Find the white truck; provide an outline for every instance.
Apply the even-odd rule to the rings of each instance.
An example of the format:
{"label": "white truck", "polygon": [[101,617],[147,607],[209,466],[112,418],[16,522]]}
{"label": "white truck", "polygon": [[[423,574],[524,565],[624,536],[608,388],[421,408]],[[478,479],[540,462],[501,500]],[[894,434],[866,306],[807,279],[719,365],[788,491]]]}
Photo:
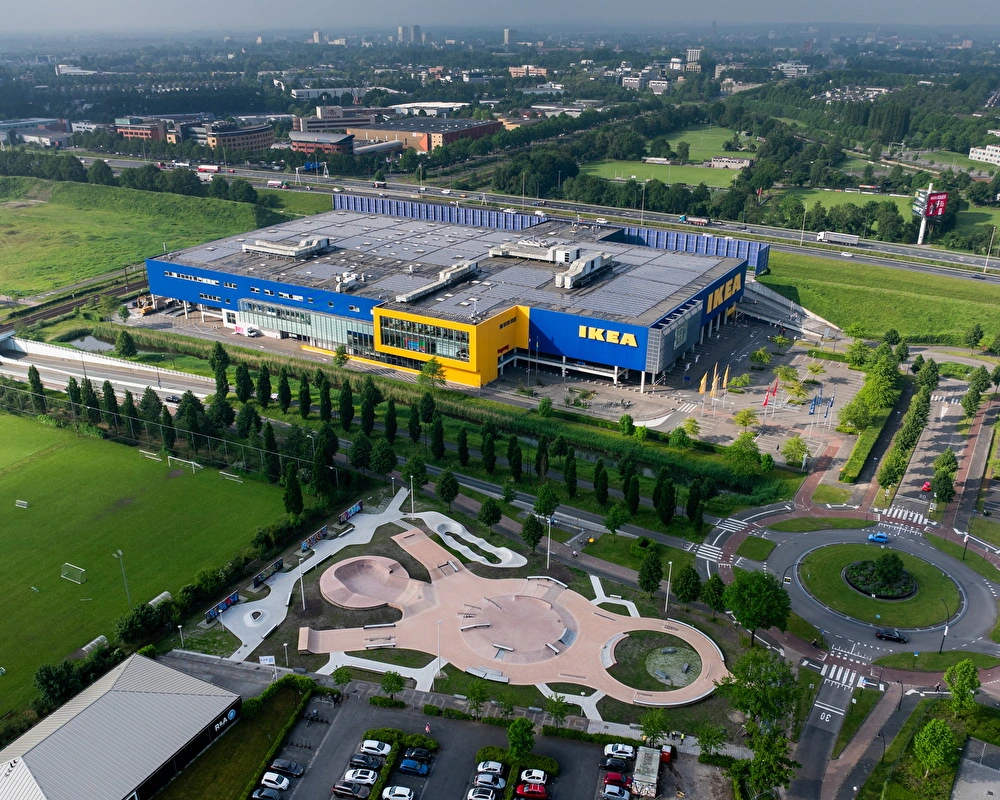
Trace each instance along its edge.
{"label": "white truck", "polygon": [[262,335],[260,330],[253,326],[247,325],[237,324],[234,329],[234,333],[237,335],[244,335],[251,338],[255,338]]}
{"label": "white truck", "polygon": [[856,235],[846,234],[828,231],[822,231],[818,233],[816,238],[817,242],[821,242],[848,245],[858,245],[860,241],[860,237]]}

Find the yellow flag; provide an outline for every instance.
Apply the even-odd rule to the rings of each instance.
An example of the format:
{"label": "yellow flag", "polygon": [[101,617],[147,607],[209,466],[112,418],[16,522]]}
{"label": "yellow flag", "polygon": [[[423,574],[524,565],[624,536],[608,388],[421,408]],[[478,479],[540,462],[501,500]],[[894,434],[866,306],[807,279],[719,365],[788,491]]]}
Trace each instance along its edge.
{"label": "yellow flag", "polygon": [[725,390],[727,387],[729,372],[730,367],[727,365],[723,379],[722,388]]}
{"label": "yellow flag", "polygon": [[718,375],[713,376],[713,380],[711,388],[710,396],[714,398],[716,394],[718,387]]}
{"label": "yellow flag", "polygon": [[707,372],[706,372],[701,380],[699,388],[699,393],[704,394],[706,390]]}

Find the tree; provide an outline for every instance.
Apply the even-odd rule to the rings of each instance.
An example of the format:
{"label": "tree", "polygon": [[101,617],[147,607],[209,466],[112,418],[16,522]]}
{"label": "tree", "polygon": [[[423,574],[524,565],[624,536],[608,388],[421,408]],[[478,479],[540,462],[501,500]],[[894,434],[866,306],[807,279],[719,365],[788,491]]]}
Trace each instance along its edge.
{"label": "tree", "polygon": [[571,447],[567,454],[565,460],[563,473],[567,494],[571,499],[576,497],[577,489],[577,472],[575,452]]}
{"label": "tree", "polygon": [[968,380],[970,388],[982,393],[986,392],[991,383],[990,373],[981,365],[969,373]]}
{"label": "tree", "polygon": [[251,397],[253,393],[253,383],[248,368],[245,363],[241,362],[236,366],[235,377],[235,392],[238,399],[241,403],[246,403]]}
{"label": "tree", "polygon": [[343,665],[336,668],[331,675],[333,681],[338,688],[345,686],[350,683],[353,678],[350,666]]}
{"label": "tree", "polygon": [[790,743],[783,731],[770,729],[759,731],[751,738],[750,745],[755,753],[747,768],[747,783],[762,792],[779,786],[787,788],[801,765],[788,757]]}
{"label": "tree", "polygon": [[176,431],[173,423],[173,419],[167,406],[163,405],[161,414],[160,427],[161,444],[166,451],[172,451],[176,441]]}
{"label": "tree", "polygon": [[756,425],[759,420],[757,413],[753,410],[749,408],[744,408],[734,414],[733,419],[736,424],[742,427],[744,434],[751,427]]}
{"label": "tree", "polygon": [[618,422],[619,431],[623,436],[630,437],[634,435],[635,429],[635,424],[632,416],[628,414],[624,414],[620,418]]}
{"label": "tree", "polygon": [[466,690],[466,695],[469,711],[477,720],[481,717],[482,708],[490,697],[490,691],[486,681],[480,678],[475,678],[468,686]]}
{"label": "tree", "polygon": [[349,356],[345,345],[339,345],[335,350],[334,364],[339,367],[343,368],[349,362]]}
{"label": "tree", "polygon": [[258,405],[265,410],[267,409],[271,400],[271,396],[272,390],[270,378],[270,370],[267,364],[262,364],[258,373],[255,389],[255,394]]}
{"label": "tree", "polygon": [[760,460],[761,453],[753,435],[748,432],[741,432],[734,441],[724,452],[724,459],[732,471],[734,475],[743,478],[759,475],[761,471]]}
{"label": "tree", "polygon": [[215,341],[208,360],[210,368],[215,372],[227,369],[231,364],[230,357],[220,341]]}
{"label": "tree", "polygon": [[533,724],[529,718],[519,717],[508,728],[508,752],[511,760],[518,761],[531,752],[534,745]]}
{"label": "tree", "polygon": [[403,690],[405,686],[405,682],[402,676],[397,671],[387,671],[382,677],[380,684],[381,691],[388,695],[391,699],[395,699],[395,695]]}
{"label": "tree", "polygon": [[672,585],[672,590],[677,600],[683,603],[689,603],[697,601],[701,595],[702,587],[701,580],[696,569],[692,565],[687,565],[680,569]]}
{"label": "tree", "polygon": [[502,519],[502,508],[497,500],[491,497],[487,497],[482,503],[477,518],[479,522],[487,527],[492,533],[493,526]]}
{"label": "tree", "polygon": [[981,685],[977,668],[971,659],[964,659],[945,670],[944,679],[951,693],[951,706],[955,716],[971,711],[975,706],[975,695]]}
{"label": "tree", "polygon": [[608,511],[604,520],[604,527],[613,535],[617,535],[618,530],[629,520],[629,516],[628,509],[620,502],[615,502]]}
{"label": "tree", "polygon": [[340,391],[338,401],[338,410],[342,429],[346,432],[349,430],[354,417],[354,411],[353,390],[349,379],[345,378]]}
{"label": "tree", "polygon": [[428,482],[428,477],[424,461],[421,457],[414,455],[409,458],[405,463],[401,473],[404,479],[408,481],[412,479],[412,483],[415,488],[421,487]]}
{"label": "tree", "polygon": [[298,468],[297,463],[290,460],[286,467],[285,476],[285,483],[283,497],[283,501],[286,512],[296,518],[303,510],[303,499],[301,487],[298,476]]}
{"label": "tree", "polygon": [[445,371],[443,365],[434,356],[431,359],[424,363],[417,378],[418,385],[425,386],[433,390],[445,386]]}
{"label": "tree", "polygon": [[913,740],[913,750],[917,759],[925,769],[925,780],[931,771],[950,765],[957,757],[957,746],[952,729],[944,719],[936,718],[930,720],[915,736]]}
{"label": "tree", "polygon": [[551,518],[559,504],[558,496],[552,486],[548,484],[543,484],[537,492],[533,507],[534,511],[545,519]]}
{"label": "tree", "polygon": [[430,448],[432,456],[437,460],[441,460],[445,454],[445,444],[443,423],[442,416],[436,413],[432,422]]}
{"label": "tree", "polygon": [[849,363],[853,367],[862,367],[869,361],[872,350],[863,339],[857,338],[852,343],[847,349],[846,355]]}
{"label": "tree", "polygon": [[906,341],[901,341],[896,347],[894,354],[895,359],[899,364],[906,362],[909,358],[910,351]]}
{"label": "tree", "polygon": [[535,462],[535,469],[539,482],[544,482],[549,468],[548,438],[542,435],[538,440]]}
{"label": "tree", "polygon": [[481,451],[481,457],[484,468],[487,472],[492,475],[495,469],[496,463],[495,438],[491,433],[484,433],[482,438]]}
{"label": "tree", "polygon": [[656,506],[657,517],[665,527],[671,524],[676,512],[676,488],[673,482],[669,480],[664,484],[660,494],[659,502]]}
{"label": "tree", "polygon": [[227,398],[223,396],[216,395],[213,399],[207,415],[213,427],[218,431],[225,432],[234,422],[236,414]]}
{"label": "tree", "polygon": [[133,358],[139,353],[133,337],[127,329],[121,329],[116,337],[115,350],[115,354],[121,358]]}
{"label": "tree", "polygon": [[384,425],[385,438],[391,443],[394,443],[398,428],[397,413],[395,402],[391,397],[387,404]]}
{"label": "tree", "polygon": [[277,400],[278,406],[283,414],[287,412],[291,404],[292,396],[289,381],[289,376],[286,368],[282,366],[279,372],[279,378],[277,392]]}
{"label": "tree", "polygon": [[800,466],[804,457],[809,455],[808,447],[805,441],[798,435],[788,438],[782,447],[781,452],[789,465]]}
{"label": "tree", "polygon": [[106,161],[102,159],[95,159],[87,170],[87,182],[93,184],[98,185],[115,186],[117,182],[112,169]]}
{"label": "tree", "polygon": [[326,423],[332,421],[332,407],[331,386],[329,381],[325,376],[320,373],[322,380],[319,380],[316,385],[319,392],[319,415],[321,422]]}
{"label": "tree", "polygon": [[532,554],[544,535],[544,527],[538,517],[533,514],[529,514],[522,525],[521,536],[522,540],[531,547]]}
{"label": "tree", "polygon": [[981,400],[981,394],[973,388],[970,388],[962,398],[961,404],[963,411],[964,417],[969,418],[976,416]]}
{"label": "tree", "polygon": [[687,432],[683,426],[678,426],[669,434],[668,441],[670,446],[676,449],[684,449],[691,446],[691,439]]}
{"label": "tree", "polygon": [[696,477],[692,482],[688,490],[685,509],[688,520],[693,523],[695,519],[701,503],[702,489],[702,485],[700,477]]}
{"label": "tree", "polygon": [[451,471],[446,469],[441,472],[435,485],[435,493],[439,500],[444,501],[450,510],[451,504],[458,495],[460,490],[459,483]]}
{"label": "tree", "polygon": [[790,598],[776,577],[768,573],[758,572],[737,572],[733,582],[725,588],[724,599],[725,605],[731,610],[736,621],[751,632],[751,648],[754,643],[756,629],[776,627],[781,631],[785,631],[790,611]]}
{"label": "tree", "polygon": [[249,437],[251,433],[259,430],[261,426],[261,419],[259,414],[253,404],[247,403],[241,407],[235,418],[237,432],[240,437],[245,439]]}
{"label": "tree", "polygon": [[367,396],[362,396],[360,406],[360,425],[362,432],[370,436],[374,428],[375,420],[375,410],[371,398]]}
{"label": "tree", "polygon": [[931,489],[937,501],[945,505],[951,502],[954,498],[956,493],[954,483],[954,473],[943,470],[936,470],[933,475],[931,481]]}
{"label": "tree", "polygon": [[368,436],[363,433],[359,433],[353,443],[348,456],[351,466],[362,471],[366,470],[370,467],[373,448],[371,440]]}
{"label": "tree", "polygon": [[694,438],[700,434],[701,429],[700,424],[695,417],[688,417],[680,424],[684,431],[689,437]]}
{"label": "tree", "polygon": [[603,460],[599,459],[595,467],[594,478],[594,490],[595,498],[602,507],[606,505],[609,497],[608,476],[607,470],[604,467]]}
{"label": "tree", "polygon": [[280,460],[277,450],[277,446],[271,422],[269,421],[264,424],[263,435],[264,463],[264,471],[271,482],[275,482],[278,478],[280,473]]}
{"label": "tree", "polygon": [[371,468],[372,472],[385,478],[396,466],[397,457],[390,443],[384,437],[380,437],[374,440],[371,459]]}
{"label": "tree", "polygon": [[727,732],[725,727],[720,725],[705,724],[696,730],[696,734],[701,752],[711,755],[720,750],[725,744],[727,740]]}
{"label": "tree", "polygon": [[299,394],[298,398],[299,406],[299,414],[302,419],[306,419],[310,416],[312,402],[311,398],[310,385],[308,376],[303,372],[299,379]]}
{"label": "tree", "polygon": [[91,424],[96,425],[100,422],[101,417],[100,408],[100,403],[91,381],[85,377],[81,383],[80,390],[81,402],[86,410],[87,419]]}
{"label": "tree", "polygon": [[366,375],[359,392],[359,397],[363,400],[367,398],[373,406],[377,406],[383,402],[385,398],[382,393],[376,385],[371,375]]}
{"label": "tree", "polygon": [[957,472],[958,468],[958,463],[957,458],[953,450],[949,447],[936,458],[933,463],[933,467],[935,472],[941,471],[953,473]]}
{"label": "tree", "polygon": [[646,592],[650,600],[663,579],[663,566],[657,548],[650,546],[647,550],[640,564],[637,577],[637,581],[640,589]]}
{"label": "tree", "polygon": [[505,503],[513,503],[517,496],[517,487],[515,481],[511,478],[510,478],[503,483],[501,498]]}
{"label": "tree", "polygon": [[772,357],[766,347],[761,347],[750,354],[750,359],[751,363],[757,365],[759,369],[766,367],[770,362]]}
{"label": "tree", "polygon": [[548,418],[552,415],[553,407],[551,398],[544,397],[538,402],[537,411],[538,415],[542,418]]}
{"label": "tree", "polygon": [[37,367],[33,364],[29,366],[28,375],[29,388],[32,395],[32,406],[34,411],[38,414],[44,414],[46,410],[46,402],[43,387]]}
{"label": "tree", "polygon": [[550,717],[558,730],[564,724],[569,713],[570,706],[565,697],[560,694],[553,694],[546,699],[545,710]]}
{"label": "tree", "polygon": [[109,380],[105,380],[102,385],[101,407],[104,413],[104,420],[108,426],[117,428],[118,424],[119,407],[113,386]]}
{"label": "tree", "polygon": [[432,395],[430,392],[425,392],[421,397],[419,403],[419,411],[420,421],[426,424],[431,422],[436,412],[436,404]]}
{"label": "tree", "polygon": [[459,464],[464,467],[469,464],[468,431],[464,425],[459,429],[457,436],[457,453]]}
{"label": "tree", "polygon": [[647,746],[655,748],[660,740],[665,737],[668,729],[668,723],[663,709],[659,708],[647,709],[640,717],[639,723],[643,738]]}
{"label": "tree", "polygon": [[514,445],[514,447],[509,457],[508,462],[512,481],[516,483],[520,480],[523,474],[523,453],[519,443]]}
{"label": "tree", "polygon": [[969,349],[974,351],[979,345],[984,335],[984,331],[979,323],[974,323],[964,334],[963,339],[964,343]]}
{"label": "tree", "polygon": [[719,693],[728,699],[731,705],[747,717],[748,730],[777,725],[780,730],[784,728],[779,724],[790,714],[796,703],[798,690],[795,677],[789,664],[781,656],[762,648],[751,648],[732,663],[730,674],[716,683]]}

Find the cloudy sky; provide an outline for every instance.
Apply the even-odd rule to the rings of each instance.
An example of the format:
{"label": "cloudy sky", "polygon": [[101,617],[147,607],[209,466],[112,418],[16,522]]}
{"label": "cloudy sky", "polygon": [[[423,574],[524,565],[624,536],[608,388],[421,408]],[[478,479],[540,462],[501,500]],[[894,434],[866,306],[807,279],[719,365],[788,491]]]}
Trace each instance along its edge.
{"label": "cloudy sky", "polygon": [[471,26],[506,26],[526,29],[584,27],[598,31],[601,25],[639,29],[672,28],[678,24],[718,22],[720,32],[728,24],[803,22],[859,23],[884,25],[927,24],[970,26],[970,35],[981,23],[996,24],[998,0],[842,0],[830,4],[807,0],[702,0],[698,2],[662,0],[633,0],[621,6],[593,0],[507,0],[501,4],[474,0],[425,0],[421,4],[406,0],[379,0],[375,3],[322,0],[293,0],[289,3],[277,3],[272,0],[173,0],[169,2],[144,0],[51,0],[38,4],[10,1],[4,6],[2,27],[7,31],[84,31],[158,30],[215,32],[260,29],[319,29],[330,33],[351,29],[385,30],[400,24],[418,24],[429,30]]}

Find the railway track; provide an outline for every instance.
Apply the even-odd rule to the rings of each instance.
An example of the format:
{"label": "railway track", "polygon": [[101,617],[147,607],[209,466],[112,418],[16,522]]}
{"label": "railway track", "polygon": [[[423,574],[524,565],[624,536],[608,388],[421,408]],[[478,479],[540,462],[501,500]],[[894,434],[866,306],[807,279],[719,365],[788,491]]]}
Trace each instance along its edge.
{"label": "railway track", "polygon": [[132,280],[128,286],[122,285],[88,292],[84,291],[77,296],[63,302],[41,308],[19,317],[13,321],[5,321],[0,324],[0,337],[12,331],[16,325],[29,325],[58,317],[71,312],[76,308],[86,303],[91,296],[106,296],[123,297],[137,292],[141,293],[148,291],[147,282]]}

